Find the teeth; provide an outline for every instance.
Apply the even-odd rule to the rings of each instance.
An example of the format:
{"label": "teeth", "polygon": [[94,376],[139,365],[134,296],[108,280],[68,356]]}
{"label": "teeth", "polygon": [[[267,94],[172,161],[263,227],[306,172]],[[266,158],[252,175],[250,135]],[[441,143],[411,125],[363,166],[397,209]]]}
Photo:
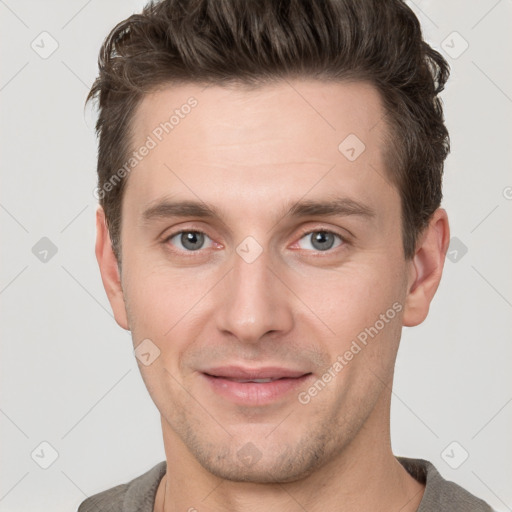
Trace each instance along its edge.
{"label": "teeth", "polygon": [[274,380],[278,380],[276,379],[270,378],[266,378],[264,379],[253,379],[249,380],[233,379],[235,381],[241,383],[247,383],[251,382],[258,383],[264,383],[271,382]]}

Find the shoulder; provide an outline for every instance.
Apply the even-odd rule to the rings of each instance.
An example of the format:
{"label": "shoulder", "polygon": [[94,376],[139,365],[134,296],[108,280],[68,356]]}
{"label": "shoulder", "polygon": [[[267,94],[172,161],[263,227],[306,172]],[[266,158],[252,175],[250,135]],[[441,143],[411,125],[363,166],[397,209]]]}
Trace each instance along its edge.
{"label": "shoulder", "polygon": [[123,503],[126,492],[126,490],[130,484],[128,483],[119,485],[89,497],[78,507],[78,512],[97,512],[101,511],[118,512],[123,512]]}
{"label": "shoulder", "polygon": [[153,512],[153,507],[157,488],[166,471],[166,462],[164,461],[159,463],[148,471],[126,483],[121,484],[109,489],[89,497],[79,506],[78,512],[149,512]]}
{"label": "shoulder", "polygon": [[412,476],[425,484],[425,491],[418,512],[444,511],[449,512],[493,512],[493,510],[486,502],[472,494],[457,484],[448,480],[444,479],[432,463],[422,459],[416,459],[401,457],[395,457]]}

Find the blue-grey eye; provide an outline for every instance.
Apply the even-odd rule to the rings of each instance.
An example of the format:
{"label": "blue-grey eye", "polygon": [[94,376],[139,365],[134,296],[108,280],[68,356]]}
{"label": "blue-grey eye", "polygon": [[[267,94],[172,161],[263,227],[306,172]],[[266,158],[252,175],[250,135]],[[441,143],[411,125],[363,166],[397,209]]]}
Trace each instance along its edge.
{"label": "blue-grey eye", "polygon": [[306,249],[320,251],[326,251],[342,244],[342,240],[340,236],[332,232],[319,230],[308,233],[301,238],[301,241],[306,240],[308,247],[301,246],[301,249]]}
{"label": "blue-grey eye", "polygon": [[201,232],[195,231],[182,231],[169,238],[169,242],[181,249],[187,251],[196,251],[203,248],[206,240],[210,240],[208,236]]}

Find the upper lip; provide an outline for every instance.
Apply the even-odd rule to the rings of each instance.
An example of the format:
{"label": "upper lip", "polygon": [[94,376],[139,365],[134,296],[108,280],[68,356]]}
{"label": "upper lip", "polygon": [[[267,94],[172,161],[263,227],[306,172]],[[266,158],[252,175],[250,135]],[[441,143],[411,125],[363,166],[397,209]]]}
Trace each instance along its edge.
{"label": "upper lip", "polygon": [[244,368],[239,366],[223,366],[204,370],[202,372],[211,376],[233,379],[249,380],[250,379],[264,379],[271,378],[275,379],[284,378],[297,378],[312,372],[305,372],[305,371],[279,367]]}

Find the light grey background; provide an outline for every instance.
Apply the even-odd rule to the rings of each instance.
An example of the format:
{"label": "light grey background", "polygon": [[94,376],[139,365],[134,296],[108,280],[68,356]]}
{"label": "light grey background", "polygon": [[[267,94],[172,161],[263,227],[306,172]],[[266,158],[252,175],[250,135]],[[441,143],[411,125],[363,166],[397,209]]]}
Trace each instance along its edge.
{"label": "light grey background", "polygon": [[[113,25],[141,8],[143,0],[62,0],[58,1],[0,0],[0,71],[1,173],[0,217],[2,225],[0,292],[2,319],[0,430],[2,438],[0,478],[0,511],[73,511],[87,496],[132,479],[164,459],[159,415],[140,378],[129,335],[114,323],[94,258],[95,167],[96,149],[93,112],[83,109],[84,99],[95,76],[97,55],[101,42]],[[511,54],[512,0],[451,0],[421,1],[409,2],[421,20],[428,41],[443,52],[452,67],[452,76],[443,98],[453,147],[446,166],[444,207],[449,211],[453,241],[441,285],[425,324],[405,331],[398,359],[392,409],[392,440],[395,454],[429,459],[443,475],[485,499],[498,511],[512,510],[512,390],[510,369],[512,358],[512,240],[510,235],[512,211],[512,111]],[[34,247],[43,236],[49,238],[58,250],[54,256],[45,245]],[[39,466],[52,463],[52,448],[59,456],[46,470]],[[55,42],[59,47],[48,55]]]}

